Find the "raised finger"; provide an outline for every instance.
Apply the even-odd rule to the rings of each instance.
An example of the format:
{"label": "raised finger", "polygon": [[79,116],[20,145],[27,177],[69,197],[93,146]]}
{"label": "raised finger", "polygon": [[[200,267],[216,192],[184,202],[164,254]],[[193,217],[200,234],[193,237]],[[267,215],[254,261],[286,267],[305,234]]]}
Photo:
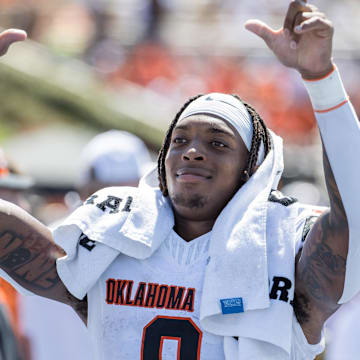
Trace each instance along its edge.
{"label": "raised finger", "polygon": [[327,18],[326,14],[322,12],[317,11],[315,12],[306,12],[302,13],[302,17],[305,19],[308,19],[314,17],[325,18],[323,19]]}
{"label": "raised finger", "polygon": [[306,12],[311,12],[312,10],[311,6],[304,1],[302,0],[293,0],[290,4],[285,18],[283,27],[291,32],[293,32],[294,25],[295,23],[296,17],[299,13]]}
{"label": "raised finger", "polygon": [[246,21],[245,26],[246,29],[252,32],[263,39],[270,48],[271,48],[271,44],[276,33],[278,32],[271,28],[267,25],[267,24],[259,20],[251,19],[253,20],[250,20]]}
{"label": "raised finger", "polygon": [[319,30],[322,31],[329,32],[333,32],[333,27],[331,21],[326,18],[315,16],[304,21],[300,24],[295,27],[295,29],[296,33],[301,34],[311,31]]}
{"label": "raised finger", "polygon": [[309,4],[309,6],[313,8],[311,9],[316,9],[316,11],[306,12],[300,12],[296,14],[291,32],[289,32],[290,36],[291,39],[297,43],[299,40],[301,34],[295,30],[301,23],[307,19],[314,17],[326,18],[325,14],[317,10],[318,9]]}
{"label": "raised finger", "polygon": [[306,6],[310,7],[312,12],[316,12],[320,10],[316,7],[316,6],[312,4],[309,4]]}
{"label": "raised finger", "polygon": [[325,20],[326,16],[324,13],[318,12],[301,12],[303,13],[298,13],[295,17],[295,18],[292,31],[292,37],[297,37],[296,33],[295,28],[308,19],[315,17],[324,18]]}

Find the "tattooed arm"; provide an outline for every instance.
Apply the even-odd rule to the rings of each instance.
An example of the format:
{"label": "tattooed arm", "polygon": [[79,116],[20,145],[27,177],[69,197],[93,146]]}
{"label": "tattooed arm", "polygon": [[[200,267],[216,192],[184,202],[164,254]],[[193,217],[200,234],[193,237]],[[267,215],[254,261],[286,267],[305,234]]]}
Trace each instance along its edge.
{"label": "tattooed arm", "polygon": [[294,308],[297,318],[309,342],[316,343],[320,340],[321,332],[325,320],[339,308],[338,301],[342,294],[344,283],[349,230],[345,211],[325,149],[323,149],[323,160],[326,183],[330,201],[330,210],[322,214],[316,222],[307,237],[301,254],[296,266],[296,272]]}
{"label": "tattooed arm", "polygon": [[56,259],[65,255],[64,251],[54,243],[51,233],[46,227],[30,215],[20,208],[6,201],[0,200],[0,267],[14,280],[20,285],[35,294],[70,305],[75,310],[82,320],[86,323],[87,313],[87,299],[79,300],[69,293],[57,274],[56,265]]}
{"label": "tattooed arm", "polygon": [[[57,273],[56,266],[56,259],[64,255],[64,251],[53,242],[51,233],[46,227],[20,208],[10,203],[0,200],[0,268],[4,270],[8,275],[20,285],[31,292],[44,297],[65,303],[73,307],[82,320],[86,323],[87,319],[87,301],[86,297],[81,301],[76,298],[69,293],[60,279]],[[25,40],[27,36],[24,31],[16,29],[10,29],[0,33],[0,56],[5,55],[9,47],[15,42]]]}
{"label": "tattooed arm", "polygon": [[[324,149],[324,167],[327,186],[331,206],[329,211],[321,216],[314,225],[305,242],[303,250],[296,263],[296,274],[294,308],[296,315],[309,342],[314,343],[318,342],[324,322],[339,306],[337,303],[344,290],[345,268],[348,249],[349,231],[348,223],[350,218],[346,217],[343,204],[327,155]],[[332,24],[324,13],[305,0],[295,0],[290,2],[282,29],[275,30],[258,20],[251,20],[246,23],[246,28],[262,38],[281,63],[298,71],[305,80],[317,80],[328,77],[334,67],[332,60],[332,42],[334,30]],[[347,102],[335,102],[338,94],[330,93],[331,87],[326,87],[322,95],[317,94],[316,100],[320,102],[329,102],[324,109],[315,109],[330,111],[333,107],[337,121],[331,118],[331,123],[342,123],[344,119],[344,114],[341,109],[335,110]],[[346,137],[342,144],[337,143],[337,155],[342,155],[343,162],[348,161],[348,156],[342,153],[346,141]],[[337,171],[336,176],[352,176],[347,173]],[[356,122],[349,110],[346,115]],[[323,120],[329,120],[323,111]],[[324,148],[330,144],[324,142]]]}

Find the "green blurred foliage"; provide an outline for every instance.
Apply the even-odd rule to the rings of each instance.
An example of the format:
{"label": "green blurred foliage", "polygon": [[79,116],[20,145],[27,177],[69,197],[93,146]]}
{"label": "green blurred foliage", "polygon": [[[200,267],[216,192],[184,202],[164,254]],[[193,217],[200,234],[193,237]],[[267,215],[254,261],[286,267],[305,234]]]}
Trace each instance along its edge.
{"label": "green blurred foliage", "polygon": [[0,139],[17,132],[55,122],[77,123],[91,127],[99,131],[110,129],[117,129],[129,131],[143,139],[148,146],[154,150],[159,149],[164,135],[163,132],[150,126],[140,120],[128,117],[112,110],[108,107],[103,105],[95,94],[84,97],[79,96],[64,89],[53,85],[49,82],[19,72],[1,64],[0,69]]}

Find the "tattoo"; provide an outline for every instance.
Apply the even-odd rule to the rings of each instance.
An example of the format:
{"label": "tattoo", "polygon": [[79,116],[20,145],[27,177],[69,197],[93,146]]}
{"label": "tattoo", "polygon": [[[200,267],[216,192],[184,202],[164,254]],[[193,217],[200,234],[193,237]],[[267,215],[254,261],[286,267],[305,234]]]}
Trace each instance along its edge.
{"label": "tattoo", "polygon": [[293,306],[296,317],[299,323],[300,324],[304,324],[304,323],[309,321],[310,319],[310,314],[309,316],[310,311],[310,307],[309,300],[305,295],[295,293],[293,302]]}
{"label": "tattoo", "polygon": [[0,267],[4,270],[21,285],[27,285],[36,290],[49,290],[58,284],[61,281],[57,274],[55,262],[57,258],[52,254],[55,249],[55,245],[51,243],[44,244],[38,233],[32,232],[25,236],[14,231],[5,230],[0,235]]}
{"label": "tattoo", "polygon": [[295,296],[297,304],[293,307],[300,324],[309,321],[311,312],[311,307],[310,303],[320,305],[324,312],[329,310],[330,314],[337,306],[337,300],[338,294],[343,285],[343,281],[345,276],[346,260],[344,256],[334,253],[334,250],[328,245],[332,240],[336,240],[337,234],[332,233],[330,222],[330,214],[326,213],[320,217],[318,222],[315,227],[316,237],[305,243],[303,253],[302,265],[297,267],[298,273],[297,278],[301,279],[302,285],[306,290],[306,295],[302,292],[296,290]]}
{"label": "tattoo", "polygon": [[321,215],[314,225],[314,227],[309,233],[305,242],[300,260],[296,267],[297,272],[296,277],[297,285],[295,289],[294,308],[295,312],[300,324],[309,323],[312,317],[311,315],[316,313],[325,319],[333,313],[339,306],[337,303],[343,289],[346,265],[346,256],[348,249],[348,225],[345,211],[339,191],[325,150],[323,147],[323,163],[327,189],[330,201],[330,211]]}
{"label": "tattoo", "polygon": [[328,296],[326,289],[331,287],[334,283],[334,277],[345,275],[345,268],[346,260],[342,257],[338,255],[334,255],[330,247],[325,244],[318,244],[316,250],[310,255],[306,261],[307,264],[300,275],[311,296],[315,299],[322,302],[328,302],[333,298]]}

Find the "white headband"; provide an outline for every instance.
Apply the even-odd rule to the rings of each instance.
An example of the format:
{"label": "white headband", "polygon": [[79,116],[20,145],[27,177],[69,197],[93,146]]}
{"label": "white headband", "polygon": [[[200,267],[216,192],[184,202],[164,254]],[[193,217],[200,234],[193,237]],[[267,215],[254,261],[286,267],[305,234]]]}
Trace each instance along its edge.
{"label": "white headband", "polygon": [[[249,152],[250,151],[253,134],[253,127],[251,117],[243,103],[231,95],[220,93],[209,93],[211,94],[203,95],[194,101],[184,110],[179,119],[179,121],[192,115],[203,114],[213,115],[229,122],[238,132],[244,142]],[[262,143],[259,150],[259,154],[257,164],[261,163],[264,157],[264,148]]]}

